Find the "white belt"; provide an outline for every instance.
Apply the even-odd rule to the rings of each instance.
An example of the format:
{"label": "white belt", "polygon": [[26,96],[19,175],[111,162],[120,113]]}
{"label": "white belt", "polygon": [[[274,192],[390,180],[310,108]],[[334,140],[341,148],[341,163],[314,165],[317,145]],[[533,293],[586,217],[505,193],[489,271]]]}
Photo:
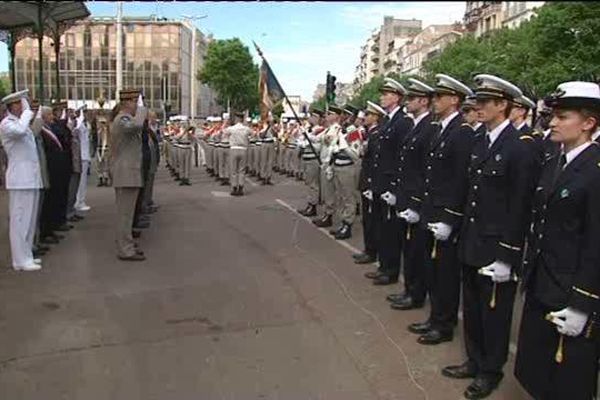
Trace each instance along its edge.
{"label": "white belt", "polygon": [[229,148],[233,149],[238,150],[245,150],[248,148],[241,146],[232,146]]}

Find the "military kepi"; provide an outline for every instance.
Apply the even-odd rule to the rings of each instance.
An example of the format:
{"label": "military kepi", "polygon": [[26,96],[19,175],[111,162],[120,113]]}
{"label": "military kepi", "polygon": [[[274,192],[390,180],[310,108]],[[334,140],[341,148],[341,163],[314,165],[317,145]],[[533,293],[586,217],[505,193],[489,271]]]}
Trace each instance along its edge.
{"label": "military kepi", "polygon": [[139,89],[129,88],[131,89],[122,89],[119,94],[120,101],[131,100],[137,100],[140,94],[141,94],[141,90]]}
{"label": "military kepi", "polygon": [[473,91],[469,87],[458,80],[448,75],[444,74],[435,74],[436,81],[435,93],[439,95],[451,95],[458,96],[463,99],[473,95]]}
{"label": "military kepi", "polygon": [[10,94],[2,98],[2,100],[1,100],[3,104],[9,104],[20,101],[21,99],[26,97],[29,93],[29,89],[25,89],[25,90],[18,91]]}
{"label": "military kepi", "polygon": [[370,101],[367,101],[367,105],[366,112],[368,114],[373,114],[381,116],[385,116],[386,112],[383,108],[376,104]]}
{"label": "military kepi", "polygon": [[513,101],[523,96],[522,91],[516,86],[510,82],[496,76],[487,74],[479,74],[474,77],[474,80],[477,86],[475,92],[477,100],[497,99]]}
{"label": "military kepi", "polygon": [[578,81],[563,82],[558,86],[556,91],[544,100],[546,106],[554,108],[588,108],[593,110],[600,111],[600,87],[597,83]]}
{"label": "military kepi", "polygon": [[391,78],[386,77],[385,79],[384,77],[384,84],[382,88],[379,90],[382,92],[390,92],[395,93],[401,96],[407,95],[407,91],[402,84]]}
{"label": "military kepi", "polygon": [[408,79],[409,84],[408,91],[408,96],[413,97],[430,97],[434,94],[435,90],[430,86],[418,80],[413,78]]}

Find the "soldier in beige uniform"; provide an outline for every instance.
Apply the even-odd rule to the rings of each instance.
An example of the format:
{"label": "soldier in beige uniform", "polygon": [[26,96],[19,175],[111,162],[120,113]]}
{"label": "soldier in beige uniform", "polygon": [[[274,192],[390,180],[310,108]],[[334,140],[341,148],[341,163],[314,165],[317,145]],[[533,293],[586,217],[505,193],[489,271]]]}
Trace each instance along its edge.
{"label": "soldier in beige uniform", "polygon": [[302,159],[306,185],[308,186],[309,190],[307,201],[307,206],[303,209],[298,212],[307,217],[313,217],[317,215],[317,205],[319,201],[319,182],[320,168],[319,164],[320,146],[320,139],[319,135],[324,131],[323,127],[319,125],[320,119],[324,115],[324,111],[312,108],[310,111],[310,121],[313,126],[309,129],[308,138],[312,144],[312,148],[305,138],[301,145],[302,151]]}
{"label": "soldier in beige uniform", "polygon": [[[230,184],[229,156],[230,144],[229,139],[229,135],[226,129],[223,129],[220,136],[220,152],[219,163],[220,161],[219,170],[221,182],[221,185],[225,186]],[[229,126],[229,122],[225,122],[225,127]]]}
{"label": "soldier in beige uniform", "polygon": [[276,134],[274,131],[274,126],[271,116],[268,125],[259,133],[260,149],[260,174],[264,185],[272,185],[272,181],[271,181],[276,153]]}
{"label": "soldier in beige uniform", "polygon": [[320,179],[321,191],[321,195],[323,203],[323,215],[312,222],[319,227],[331,227],[333,224],[333,216],[335,209],[335,190],[333,181],[334,177],[334,171],[331,165],[332,159],[332,146],[338,141],[338,137],[342,134],[342,129],[339,123],[340,117],[343,111],[338,107],[333,105],[329,107],[326,119],[328,127],[326,131],[321,136],[320,150],[321,166],[321,174]]}
{"label": "soldier in beige uniform", "polygon": [[109,164],[110,156],[109,141],[110,143],[109,126],[107,117],[103,109],[104,102],[104,98],[100,98],[98,102],[100,109],[97,113],[96,117],[98,142],[96,154],[96,165],[98,177],[98,186],[110,186],[111,182],[110,181]]}
{"label": "soldier in beige uniform", "polygon": [[116,196],[117,218],[117,257],[122,260],[133,261],[139,261],[146,260],[143,252],[136,250],[135,243],[132,236],[132,228],[135,208],[139,190],[143,186],[142,177],[142,130],[147,111],[143,104],[140,90],[135,89],[121,90],[120,97],[120,111],[113,121],[111,128],[111,173]]}
{"label": "soldier in beige uniform", "polygon": [[195,143],[194,128],[190,127],[186,129],[182,129],[182,135],[178,139],[178,144],[180,151],[180,166],[181,164],[180,173],[180,186],[192,186],[189,179],[191,170],[193,147]]}
{"label": "soldier in beige uniform", "polygon": [[251,129],[242,123],[244,117],[243,113],[237,113],[234,120],[235,124],[224,131],[225,136],[229,138],[230,149],[229,152],[229,165],[230,169],[232,190],[231,195],[236,196],[242,196],[245,180],[245,172],[249,139],[253,132]]}

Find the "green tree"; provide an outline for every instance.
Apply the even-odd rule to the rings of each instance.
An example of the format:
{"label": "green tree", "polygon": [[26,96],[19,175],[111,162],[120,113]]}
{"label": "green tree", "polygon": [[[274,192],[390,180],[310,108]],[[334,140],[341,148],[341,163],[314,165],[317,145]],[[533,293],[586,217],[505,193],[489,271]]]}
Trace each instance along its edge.
{"label": "green tree", "polygon": [[252,113],[257,111],[258,105],[258,66],[253,63],[252,57],[247,47],[237,38],[222,40],[217,40],[210,43],[203,68],[198,72],[198,79],[202,82],[207,84],[216,91],[219,103],[226,106],[229,100],[232,109],[241,111],[248,110]]}
{"label": "green tree", "polygon": [[524,23],[517,29],[502,29],[478,38],[466,36],[449,46],[437,57],[425,63],[424,68],[430,79],[437,73],[446,73],[472,86],[472,76],[481,73],[496,74],[517,84],[535,97],[540,97],[554,90],[558,84],[565,81],[581,79],[590,80],[592,76],[600,76],[600,46],[596,45],[600,42],[600,2],[547,2],[529,22]]}
{"label": "green tree", "polygon": [[382,76],[374,76],[371,80],[361,87],[359,91],[352,97],[351,104],[352,104],[362,109],[366,108],[366,102],[371,101],[377,103],[379,102],[380,93],[379,91],[383,85],[384,79]]}
{"label": "green tree", "polygon": [[325,110],[327,101],[325,95],[324,95],[319,98],[316,101],[312,102],[310,106],[321,110]]}
{"label": "green tree", "polygon": [[8,76],[4,76],[0,77],[0,98],[1,98],[9,94],[11,86],[10,79]]}
{"label": "green tree", "polygon": [[274,117],[278,120],[280,119],[284,111],[283,101],[280,101],[274,105],[272,111],[271,111]]}

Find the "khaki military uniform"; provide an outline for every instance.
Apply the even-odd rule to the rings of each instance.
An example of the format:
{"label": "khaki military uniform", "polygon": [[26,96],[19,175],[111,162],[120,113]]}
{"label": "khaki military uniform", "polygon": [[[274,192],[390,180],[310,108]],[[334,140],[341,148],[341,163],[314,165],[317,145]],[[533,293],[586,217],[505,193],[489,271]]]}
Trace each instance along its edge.
{"label": "khaki military uniform", "polygon": [[260,175],[268,182],[270,181],[272,176],[274,163],[276,158],[276,148],[275,137],[271,127],[267,127],[260,135]]}
{"label": "khaki military uniform", "polygon": [[229,153],[229,167],[232,187],[243,187],[245,182],[245,172],[249,142],[249,138],[253,133],[250,128],[240,123],[238,123],[233,126],[226,128],[224,133],[229,139],[230,148]]}
{"label": "khaki military uniform", "polygon": [[135,207],[139,191],[143,185],[142,168],[142,126],[148,110],[139,106],[135,117],[123,112],[119,113],[115,118],[111,126],[111,175],[116,197],[117,217],[117,255],[123,257],[130,257],[136,254],[135,246],[132,235],[132,229]]}
{"label": "khaki military uniform", "polygon": [[328,127],[321,137],[321,152],[320,156],[322,161],[321,168],[321,193],[323,204],[323,210],[325,215],[332,216],[335,210],[335,202],[336,198],[335,194],[334,177],[334,169],[330,164],[332,160],[332,147],[342,133],[341,132],[341,127],[338,123]]}

